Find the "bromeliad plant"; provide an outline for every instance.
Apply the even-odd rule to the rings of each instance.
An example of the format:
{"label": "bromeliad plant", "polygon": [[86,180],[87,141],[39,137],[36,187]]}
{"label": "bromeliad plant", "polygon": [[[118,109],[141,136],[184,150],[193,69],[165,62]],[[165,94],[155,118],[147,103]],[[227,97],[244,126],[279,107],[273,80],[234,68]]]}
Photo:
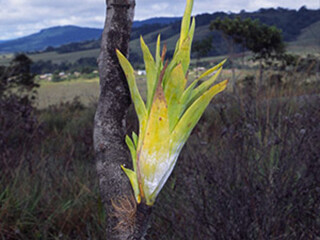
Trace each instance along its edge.
{"label": "bromeliad plant", "polygon": [[[141,96],[137,87],[133,68],[121,52],[117,50],[117,56],[127,79],[132,99],[139,121],[139,137],[134,132],[131,138],[126,135],[126,141],[131,153],[133,164],[133,171],[122,166],[122,168],[129,178],[132,185],[137,203],[144,203],[151,206],[170,175],[176,163],[179,153],[187,140],[192,130],[200,118],[213,97],[226,88],[227,80],[213,86],[212,85],[218,77],[225,61],[222,62],[204,73],[187,87],[187,75],[190,62],[190,56],[191,48],[195,27],[195,19],[193,18],[190,28],[191,13],[193,5],[193,0],[187,0],[187,4],[184,15],[182,20],[180,38],[177,43],[172,61],[164,63],[166,48],[164,47],[160,57],[160,35],[157,41],[155,60],[141,36],[141,45],[146,69],[147,85],[147,98],[146,105]],[[198,85],[199,81],[209,76],[209,79]]]}

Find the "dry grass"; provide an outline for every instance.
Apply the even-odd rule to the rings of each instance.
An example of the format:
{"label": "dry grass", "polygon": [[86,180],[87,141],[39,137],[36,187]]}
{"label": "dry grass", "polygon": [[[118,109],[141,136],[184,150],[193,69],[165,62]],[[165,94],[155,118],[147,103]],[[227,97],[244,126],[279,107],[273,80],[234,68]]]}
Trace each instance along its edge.
{"label": "dry grass", "polygon": [[[71,102],[74,98],[78,98],[86,107],[93,103],[97,102],[99,94],[99,78],[92,79],[88,79],[78,78],[80,79],[70,81],[54,82],[46,82],[42,81],[38,90],[38,98],[35,106],[39,109],[44,109],[50,106],[66,102]],[[144,98],[146,97],[146,89],[145,78],[142,76],[137,76],[137,83],[141,93]]]}
{"label": "dry grass", "polygon": [[81,102],[87,106],[97,101],[99,93],[99,84],[98,79],[87,80],[85,79],[79,79],[74,81],[54,82],[42,82],[38,91],[38,95],[37,106],[40,110],[46,108],[51,105],[55,105],[64,102],[68,102],[72,101],[75,97],[79,98]]}
{"label": "dry grass", "polygon": [[[172,176],[157,200],[147,239],[158,240],[173,239],[177,240],[196,239],[316,239],[320,237],[320,180],[319,176],[320,166],[320,135],[319,78],[302,73],[288,73],[285,81],[275,85],[270,83],[265,73],[265,85],[262,91],[256,91],[255,82],[242,81],[239,85],[239,97],[228,91],[216,98],[192,134],[182,152]],[[13,113],[16,118],[10,117],[7,113],[2,116],[10,126],[1,128],[2,138],[0,161],[0,239],[10,240],[35,239],[43,240],[106,239],[104,231],[106,215],[99,194],[93,157],[92,129],[95,105],[82,105],[91,101],[91,96],[98,96],[98,80],[94,79],[55,83],[43,83],[39,90],[39,109],[26,116],[24,107],[21,115]],[[114,205],[119,211],[120,220],[133,215],[135,207],[132,202],[126,201]],[[62,99],[69,100],[80,95],[80,101],[58,104]],[[143,78],[139,77],[138,84],[144,96],[145,90]],[[40,103],[46,99],[52,99],[46,103]],[[231,74],[226,70],[226,77]],[[311,83],[305,80],[314,79]],[[190,72],[190,78],[195,76]],[[44,109],[51,104],[55,105]]]}

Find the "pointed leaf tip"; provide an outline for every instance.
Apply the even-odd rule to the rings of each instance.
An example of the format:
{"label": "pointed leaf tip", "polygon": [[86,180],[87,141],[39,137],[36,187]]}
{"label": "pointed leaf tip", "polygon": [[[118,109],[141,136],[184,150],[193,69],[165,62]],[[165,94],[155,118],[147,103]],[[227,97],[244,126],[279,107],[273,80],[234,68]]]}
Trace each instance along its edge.
{"label": "pointed leaf tip", "polygon": [[123,170],[129,179],[134,192],[135,197],[138,204],[141,202],[141,199],[139,187],[136,173],[133,171],[124,167],[125,166],[121,165],[122,170]]}
{"label": "pointed leaf tip", "polygon": [[156,64],[152,55],[142,36],[140,38],[141,44],[141,48],[143,53],[143,57],[145,65],[147,82],[147,107],[148,113],[150,110],[152,101],[154,93],[156,88],[157,82],[157,73],[158,73]]}
{"label": "pointed leaf tip", "polygon": [[116,50],[116,53],[120,64],[124,72],[127,79],[132,100],[134,104],[135,109],[139,119],[139,121],[140,125],[144,120],[146,117],[147,113],[145,105],[143,101],[136,83],[135,78],[134,71],[130,63],[124,55],[118,50]]}
{"label": "pointed leaf tip", "polygon": [[132,160],[133,166],[134,171],[136,171],[136,144],[133,143],[131,139],[127,134],[125,140],[128,147],[130,151]]}
{"label": "pointed leaf tip", "polygon": [[176,142],[180,144],[184,144],[189,136],[192,130],[197,123],[201,117],[203,113],[214,96],[225,89],[227,85],[228,81],[226,80],[222,82],[215,85],[208,90],[204,93],[188,108],[179,121],[176,126],[173,132],[172,131],[172,136],[173,142]]}

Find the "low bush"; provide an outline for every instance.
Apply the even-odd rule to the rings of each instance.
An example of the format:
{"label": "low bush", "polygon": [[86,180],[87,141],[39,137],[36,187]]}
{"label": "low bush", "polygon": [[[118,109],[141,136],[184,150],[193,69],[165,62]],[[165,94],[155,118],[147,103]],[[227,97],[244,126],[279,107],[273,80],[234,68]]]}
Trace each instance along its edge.
{"label": "low bush", "polygon": [[246,99],[237,100],[232,97],[223,97],[207,114],[193,134],[183,151],[173,175],[166,187],[165,191],[160,197],[154,213],[154,219],[148,239],[317,239],[320,235],[320,180],[319,176],[320,166],[320,110],[319,103],[320,97],[302,99],[298,98],[283,101],[273,99],[269,100]]}
{"label": "low bush", "polygon": [[[307,94],[300,92],[273,88],[247,93],[248,88],[253,87],[250,76],[237,97],[225,94],[218,97],[210,107],[192,134],[183,151],[172,176],[157,200],[146,239],[160,240],[171,239],[316,239],[320,237],[320,156],[320,123],[319,88],[315,88]],[[93,155],[92,131],[95,106],[85,107],[79,100],[50,107],[41,111],[17,103],[18,100],[10,99],[5,103],[1,102],[0,167],[0,239],[68,239],[106,239],[104,228],[106,216],[100,199]],[[129,122],[128,129],[136,129],[137,120]],[[293,96],[283,95],[292,92]],[[136,116],[132,111],[129,116]]]}

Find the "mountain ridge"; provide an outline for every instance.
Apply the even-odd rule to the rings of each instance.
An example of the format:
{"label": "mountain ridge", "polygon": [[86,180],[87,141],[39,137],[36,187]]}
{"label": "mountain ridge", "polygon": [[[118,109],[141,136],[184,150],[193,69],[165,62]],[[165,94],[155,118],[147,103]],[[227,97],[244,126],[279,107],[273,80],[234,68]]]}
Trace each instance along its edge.
{"label": "mountain ridge", "polygon": [[[84,27],[72,25],[66,25],[62,26],[55,26],[43,29],[35,33],[22,37],[14,39],[8,40],[0,40],[0,53],[17,52],[25,51],[28,52],[45,50],[48,47],[56,47],[70,43],[74,43],[92,40],[98,40],[100,37],[103,29],[98,28]],[[139,21],[134,21],[133,25],[133,29],[139,28],[146,25],[155,25],[162,26],[170,24],[180,19],[180,17],[157,17]],[[78,39],[74,38],[78,37]]]}
{"label": "mountain ridge", "polygon": [[94,40],[98,39],[97,36],[101,35],[102,29],[91,28],[87,28],[69,25],[65,26],[57,26],[40,30],[39,32],[23,37],[7,41],[0,44],[0,52],[10,52],[35,51],[44,50],[46,47],[51,46],[56,47],[65,44],[75,42],[80,42],[90,40]]}
{"label": "mountain ridge", "polygon": [[168,24],[172,23],[181,19],[181,17],[154,17],[156,18],[152,18],[144,20],[138,20],[133,22],[133,28],[137,28],[143,26],[143,25],[160,24]]}
{"label": "mountain ridge", "polygon": [[[60,48],[62,53],[97,48],[99,47],[99,39],[101,35],[102,29],[88,28],[68,25],[66,26],[54,27],[42,30],[38,33],[17,39],[0,43],[0,52],[10,52],[25,51],[29,52],[36,51],[42,51],[50,46],[52,51]],[[293,10],[281,8],[270,8],[266,9],[262,8],[254,12],[241,11],[240,13],[230,13],[218,12],[210,14],[208,13],[197,15],[196,18],[197,27],[195,39],[200,40],[206,36],[214,34],[217,36],[219,34],[210,32],[208,28],[211,21],[219,17],[221,18],[228,17],[232,18],[236,17],[258,19],[263,23],[270,25],[274,25],[282,30],[284,39],[287,42],[295,41],[302,32],[302,30],[320,20],[320,10],[310,10],[302,7],[298,10]],[[137,40],[142,34],[145,37],[148,44],[154,45],[157,36],[160,32],[162,40],[168,40],[170,46],[170,42],[177,38],[179,33],[181,18],[177,17],[171,18],[160,17],[134,22],[131,37],[131,41],[135,47],[138,47]],[[219,42],[219,38],[214,40]]]}

